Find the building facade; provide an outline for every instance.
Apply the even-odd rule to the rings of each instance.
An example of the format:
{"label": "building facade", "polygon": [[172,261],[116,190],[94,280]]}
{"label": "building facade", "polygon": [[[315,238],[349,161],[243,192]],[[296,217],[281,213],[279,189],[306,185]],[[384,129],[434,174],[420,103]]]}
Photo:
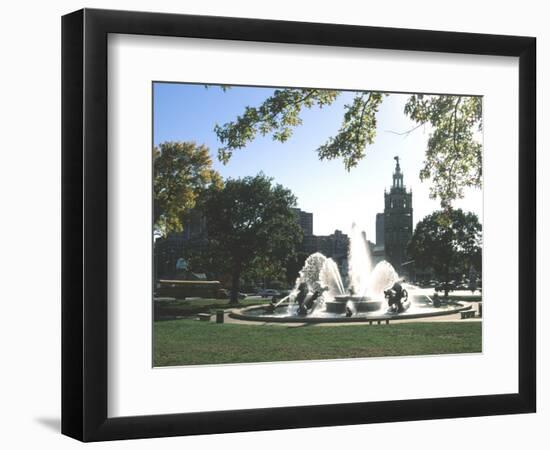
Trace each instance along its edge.
{"label": "building facade", "polygon": [[165,237],[157,238],[154,243],[154,255],[155,273],[156,279],[174,278],[177,268],[177,262],[183,256],[184,246],[186,240],[183,232],[171,232]]}
{"label": "building facade", "polygon": [[386,260],[392,264],[399,274],[411,275],[409,270],[410,262],[407,256],[407,247],[412,238],[413,230],[413,221],[412,192],[406,188],[403,182],[403,175],[399,163],[399,157],[395,156],[396,165],[393,177],[393,182],[390,190],[384,193],[385,204],[383,221],[384,237],[384,251]]}
{"label": "building facade", "polygon": [[376,246],[379,247],[383,248],[384,246],[384,213],[377,213],[376,216]]}
{"label": "building facade", "polygon": [[340,230],[335,230],[331,235],[313,235],[313,213],[307,212],[297,208],[293,208],[296,220],[303,232],[303,239],[299,249],[300,251],[309,255],[318,252],[322,253],[324,256],[332,258],[336,261],[340,262],[347,258],[349,243],[349,237]]}
{"label": "building facade", "polygon": [[302,230],[304,236],[313,236],[313,213],[306,212],[298,208],[293,208],[292,210],[295,215],[296,219]]}
{"label": "building facade", "polygon": [[186,250],[194,250],[198,252],[203,251],[207,244],[206,221],[203,215],[198,211],[193,211],[186,220],[182,232],[170,232],[164,237],[160,237],[155,240],[153,246],[155,270],[155,275],[157,279],[179,279],[187,277],[196,278],[193,274],[184,270],[181,265]]}
{"label": "building facade", "polygon": [[321,253],[325,256],[333,259],[340,265],[347,257],[349,246],[349,237],[340,230],[336,230],[331,235],[314,235],[304,236],[300,251],[309,255],[317,252]]}

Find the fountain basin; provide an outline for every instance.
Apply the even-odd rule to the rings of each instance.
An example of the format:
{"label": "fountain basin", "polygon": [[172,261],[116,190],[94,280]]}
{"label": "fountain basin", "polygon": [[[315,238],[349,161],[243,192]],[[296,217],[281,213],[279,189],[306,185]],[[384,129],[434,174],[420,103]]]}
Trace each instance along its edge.
{"label": "fountain basin", "polygon": [[[397,314],[388,313],[383,310],[372,312],[364,312],[355,314],[351,317],[346,317],[345,314],[335,313],[331,313],[327,311],[321,311],[313,315],[301,316],[296,316],[296,307],[290,307],[286,305],[277,307],[274,312],[267,312],[265,305],[257,305],[251,306],[238,310],[232,310],[229,315],[232,318],[248,321],[290,323],[341,323],[350,322],[397,321],[404,319],[411,319],[424,318],[454,314],[463,311],[471,310],[471,305],[465,305],[458,302],[453,302],[444,307],[437,308],[427,305],[421,305],[409,308],[405,312]],[[346,302],[338,302],[345,306]]]}
{"label": "fountain basin", "polygon": [[336,295],[334,301],[329,301],[325,302],[326,311],[330,313],[335,313],[340,314],[345,313],[348,302],[352,302],[355,312],[374,312],[381,309],[383,301],[370,298],[366,296],[346,295]]}

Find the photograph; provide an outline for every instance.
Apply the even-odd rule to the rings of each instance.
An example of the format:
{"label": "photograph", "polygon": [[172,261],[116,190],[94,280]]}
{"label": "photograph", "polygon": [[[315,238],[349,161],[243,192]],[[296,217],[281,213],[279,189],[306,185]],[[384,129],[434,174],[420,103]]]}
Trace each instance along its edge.
{"label": "photograph", "polygon": [[550,111],[550,29],[544,3],[528,0],[497,9],[489,2],[466,0],[454,6],[431,0],[370,2],[210,0],[195,2],[128,0],[74,2],[26,0],[6,3],[2,14],[3,84],[3,245],[2,398],[0,448],[78,450],[88,443],[95,449],[289,450],[294,448],[337,449],[343,445],[422,450],[549,448],[550,390],[543,387],[550,374],[550,330],[545,321],[544,273],[549,272],[550,186],[550,152],[542,149],[550,140],[550,127],[541,126],[541,111]]}
{"label": "photograph", "polygon": [[483,164],[483,96],[446,93],[395,92],[288,86],[257,86],[191,83],[161,80],[152,82],[152,251],[153,367],[305,361],[482,353]]}

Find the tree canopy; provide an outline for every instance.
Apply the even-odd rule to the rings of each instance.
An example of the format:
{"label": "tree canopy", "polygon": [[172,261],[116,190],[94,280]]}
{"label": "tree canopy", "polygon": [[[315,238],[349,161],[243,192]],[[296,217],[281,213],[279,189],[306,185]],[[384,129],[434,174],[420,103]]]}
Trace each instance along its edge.
{"label": "tree canopy", "polygon": [[193,142],[165,142],[153,148],[153,182],[154,208],[154,234],[165,236],[169,232],[182,230],[186,215],[194,208],[200,195],[210,186],[221,186],[221,177],[213,168],[208,148],[203,145],[198,146]]}
{"label": "tree canopy", "polygon": [[[482,130],[482,103],[480,97],[444,95],[431,95],[415,94],[410,96],[404,108],[404,114],[419,126],[429,124],[432,130],[425,155],[424,165],[419,175],[421,180],[431,180],[431,196],[440,200],[441,206],[448,209],[455,199],[462,197],[466,187],[481,187],[482,176],[481,145],[476,139],[476,133]],[[293,129],[302,124],[301,113],[303,109],[323,108],[332,104],[342,92],[337,90],[285,88],[276,90],[260,106],[247,106],[244,112],[234,120],[214,127],[215,132],[222,145],[217,152],[220,161],[227,163],[235,150],[243,148],[259,135],[271,135],[274,140],[285,143],[292,135]],[[350,171],[365,157],[367,146],[373,143],[376,136],[377,120],[376,116],[386,94],[379,92],[357,91],[352,102],[346,105],[341,127],[336,135],[316,149],[320,160],[341,158],[345,168]]]}
{"label": "tree canopy", "polygon": [[231,274],[232,283],[231,302],[237,302],[241,276],[246,273],[265,276],[274,274],[283,268],[288,259],[294,256],[297,246],[301,240],[302,234],[292,209],[296,204],[296,199],[291,191],[278,184],[273,184],[272,179],[262,174],[236,179],[228,178],[222,186],[211,186],[206,192],[200,208],[205,217],[208,238],[206,244],[207,248],[200,251],[200,265],[206,265]]}
{"label": "tree canopy", "polygon": [[[481,250],[482,228],[477,216],[470,212],[465,213],[460,208],[442,211],[437,211],[427,216],[417,224],[409,246],[409,253],[414,259],[416,266],[420,268],[429,268],[433,269],[437,277],[448,283],[451,272],[456,271],[464,272],[472,266],[478,270],[481,270]],[[445,290],[446,296],[449,290]]]}
{"label": "tree canopy", "polygon": [[440,198],[441,206],[447,208],[451,206],[452,201],[463,197],[463,189],[467,187],[481,187],[482,179],[482,147],[476,138],[476,132],[482,132],[482,105],[480,97],[412,95],[405,106],[405,112],[411,119],[420,124],[429,123],[433,130],[429,137],[423,168],[420,173],[420,180],[426,180],[431,179],[432,183],[430,194],[432,198]]}

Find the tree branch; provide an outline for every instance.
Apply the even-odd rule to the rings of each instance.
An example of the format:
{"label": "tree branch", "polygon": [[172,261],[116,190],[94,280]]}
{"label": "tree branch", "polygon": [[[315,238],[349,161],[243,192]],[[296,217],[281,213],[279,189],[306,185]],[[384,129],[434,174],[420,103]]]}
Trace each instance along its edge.
{"label": "tree branch", "polygon": [[291,106],[295,106],[300,104],[304,102],[315,93],[319,92],[318,91],[317,89],[311,89],[307,94],[296,100],[292,102],[282,106],[279,110],[274,112],[267,117],[262,118],[263,121],[267,122],[273,120],[287,108]]}
{"label": "tree branch", "polygon": [[402,132],[396,132],[392,130],[385,130],[385,132],[386,132],[401,136],[405,135],[407,136],[414,131],[424,125],[423,121],[416,126],[409,130]]}
{"label": "tree branch", "polygon": [[[372,92],[369,92],[368,97],[368,98],[363,104],[363,106],[359,122],[360,127],[363,122],[364,114],[368,104],[370,103],[372,96]],[[359,145],[359,133],[357,133],[356,138],[356,143],[358,147]],[[365,94],[361,94],[361,99],[362,101],[365,95]]]}

